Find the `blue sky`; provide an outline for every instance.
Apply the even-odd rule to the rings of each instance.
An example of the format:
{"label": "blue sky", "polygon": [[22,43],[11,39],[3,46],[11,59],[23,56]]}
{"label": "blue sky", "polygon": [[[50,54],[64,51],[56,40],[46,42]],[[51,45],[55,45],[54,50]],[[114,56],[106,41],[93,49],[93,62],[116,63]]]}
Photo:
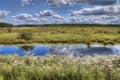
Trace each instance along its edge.
{"label": "blue sky", "polygon": [[58,24],[63,23],[61,24],[67,23],[71,23],[75,24],[80,23],[86,23],[90,24],[94,23],[111,24],[120,24],[120,7],[119,0],[11,0],[13,1],[7,0],[1,0],[0,5],[0,22],[6,22],[14,24]]}

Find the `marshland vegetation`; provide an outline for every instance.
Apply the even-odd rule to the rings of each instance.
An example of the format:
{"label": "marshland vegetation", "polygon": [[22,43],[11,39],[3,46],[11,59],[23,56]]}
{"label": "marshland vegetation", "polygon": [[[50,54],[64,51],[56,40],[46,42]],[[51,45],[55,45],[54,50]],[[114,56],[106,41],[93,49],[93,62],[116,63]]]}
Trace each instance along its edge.
{"label": "marshland vegetation", "polygon": [[106,25],[44,25],[33,27],[26,25],[26,27],[21,26],[13,27],[4,27],[0,28],[0,44],[26,44],[43,43],[54,43],[52,44],[60,43],[77,44],[88,44],[86,45],[95,44],[104,44],[102,45],[112,44],[112,45],[120,43],[120,27],[118,25],[114,26]]}
{"label": "marshland vegetation", "polygon": [[102,56],[95,55],[94,57],[89,56],[81,57],[76,57],[66,56],[60,55],[62,56],[56,56],[52,55],[50,56],[43,57],[27,56],[22,57],[14,56],[0,56],[0,80],[119,80],[120,78],[120,56],[116,55]]}
{"label": "marshland vegetation", "polygon": [[[95,55],[91,56],[77,57],[61,55],[57,56],[53,55],[43,56],[27,56],[20,57],[16,55],[9,56],[5,56],[1,55],[0,58],[0,80],[120,80],[120,55],[111,55],[105,56]],[[120,43],[120,27],[117,25],[66,25],[39,25],[35,26],[25,25],[15,27],[8,24],[7,23],[8,27],[3,27],[7,24],[2,24],[1,28],[0,29],[0,44],[2,45],[6,44],[13,45],[22,44],[20,45],[27,44],[31,44],[38,43],[36,44],[43,43],[51,43],[55,44],[57,43],[78,44],[87,44],[88,46],[91,44],[104,44],[102,45],[112,44],[112,45]]]}

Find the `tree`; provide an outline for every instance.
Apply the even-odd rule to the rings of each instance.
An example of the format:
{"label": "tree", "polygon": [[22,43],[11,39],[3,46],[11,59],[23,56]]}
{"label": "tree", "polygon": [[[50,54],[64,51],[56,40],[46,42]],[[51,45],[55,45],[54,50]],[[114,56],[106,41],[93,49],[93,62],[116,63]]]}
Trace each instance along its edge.
{"label": "tree", "polygon": [[13,27],[13,24],[6,23],[0,22],[0,27],[3,28],[9,28]]}

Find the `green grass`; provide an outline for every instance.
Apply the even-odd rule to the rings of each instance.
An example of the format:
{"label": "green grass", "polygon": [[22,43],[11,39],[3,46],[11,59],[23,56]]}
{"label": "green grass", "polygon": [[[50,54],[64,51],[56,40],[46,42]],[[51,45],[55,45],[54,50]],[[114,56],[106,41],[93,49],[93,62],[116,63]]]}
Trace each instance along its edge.
{"label": "green grass", "polygon": [[[78,44],[95,44],[97,43],[106,45],[109,44],[113,44],[111,45],[115,44],[120,43],[120,27],[114,27],[116,26],[112,27],[106,26],[107,27],[98,26],[100,27],[95,26],[94,27],[90,26],[90,27],[85,26],[87,27],[73,26],[74,27],[68,26],[56,26],[58,27],[52,26],[54,27],[50,26],[44,27],[45,26],[41,27],[21,27],[17,28],[17,27],[12,28],[10,33],[9,34],[9,29],[7,28],[1,28],[0,31],[0,44],[26,44],[43,43],[63,43],[76,44],[80,43]],[[34,34],[30,37],[32,37],[29,41],[29,39],[27,40],[23,38],[19,38],[19,35],[24,31],[28,31],[29,33],[27,34]]]}
{"label": "green grass", "polygon": [[11,56],[0,56],[0,80],[120,80],[120,56],[115,55],[103,56],[97,56],[97,55],[93,57],[89,56],[82,57],[76,57],[78,58],[67,56],[54,56],[50,55],[52,56],[42,57],[24,56],[25,57]]}

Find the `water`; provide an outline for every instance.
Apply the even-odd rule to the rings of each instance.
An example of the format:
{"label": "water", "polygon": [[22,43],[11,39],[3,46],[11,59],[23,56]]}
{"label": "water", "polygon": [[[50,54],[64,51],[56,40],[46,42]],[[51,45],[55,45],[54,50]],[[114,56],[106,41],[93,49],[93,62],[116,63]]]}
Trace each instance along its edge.
{"label": "water", "polygon": [[59,45],[55,46],[41,45],[36,45],[34,46],[21,46],[23,47],[17,46],[0,46],[0,55],[17,55],[22,56],[26,55],[39,56],[46,56],[50,54],[59,55],[64,55],[62,54],[66,55],[79,56],[89,55],[95,55],[93,54],[103,55],[116,54],[120,54],[120,45],[108,46],[104,47],[103,45],[92,45],[89,49],[88,46],[84,45]]}

